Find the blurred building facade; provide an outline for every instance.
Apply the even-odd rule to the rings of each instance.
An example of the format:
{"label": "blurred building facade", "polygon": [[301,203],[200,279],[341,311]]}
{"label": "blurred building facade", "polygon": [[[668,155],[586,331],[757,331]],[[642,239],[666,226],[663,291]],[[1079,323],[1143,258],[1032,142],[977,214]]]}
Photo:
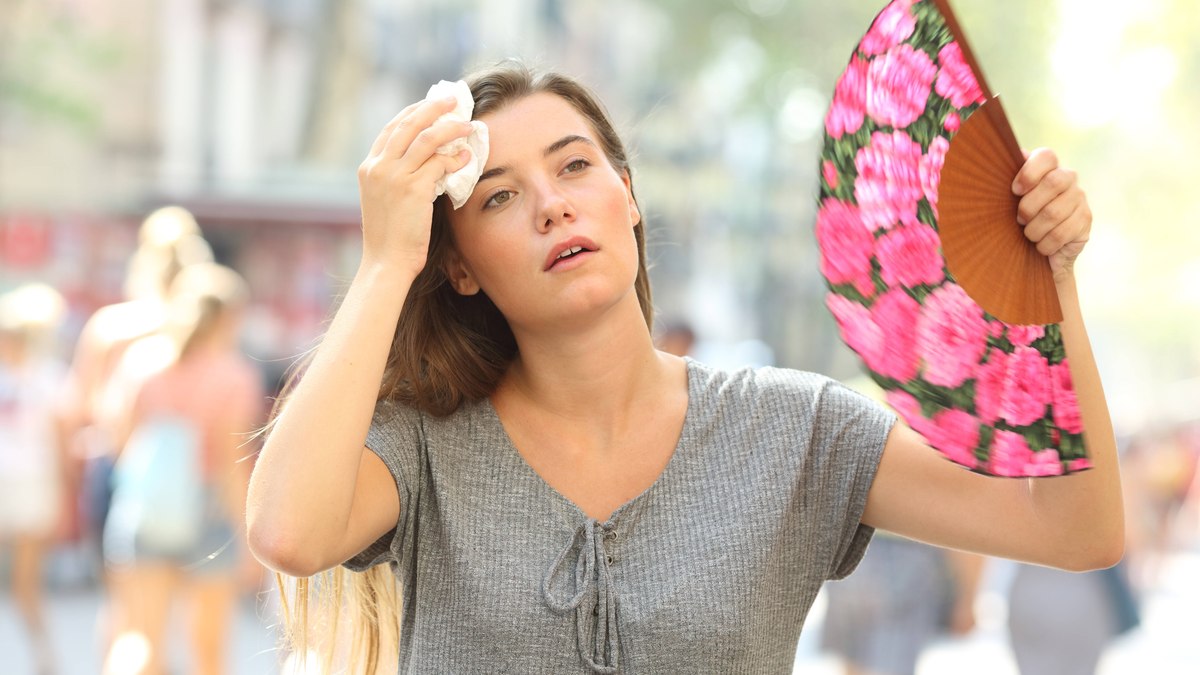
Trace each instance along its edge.
{"label": "blurred building facade", "polygon": [[[248,276],[262,304],[252,322],[256,355],[283,359],[308,347],[358,256],[356,168],[381,125],[434,82],[510,56],[575,75],[600,93],[632,148],[635,187],[648,222],[656,302],[661,318],[691,323],[702,341],[728,346],[761,339],[780,364],[851,378],[858,370],[825,311],[812,225],[824,110],[851,48],[879,8],[875,3],[791,3],[775,0],[154,0],[5,0],[0,9],[0,288],[30,277],[53,282],[70,297],[75,318],[116,296],[137,220],[154,206],[175,201],[194,209],[222,259]],[[1196,156],[1194,132],[1178,124],[1168,163],[1154,144],[1134,143],[1120,124],[1082,129],[1064,126],[1064,115],[1084,82],[1067,67],[1088,62],[1089,48],[1120,56],[1177,54],[1154,82],[1184,81],[1198,48],[1185,37],[1154,33],[1154,11],[1182,13],[1179,25],[1200,11],[1181,0],[1166,0],[1142,11],[1146,17],[1104,12],[1105,42],[1070,42],[1069,60],[1056,50],[1081,29],[1078,1],[961,2],[957,7],[994,86],[1003,91],[1023,143],[1052,144],[1086,176],[1097,215],[1096,238],[1080,271],[1098,291],[1086,309],[1099,325],[1097,348],[1141,357],[1108,359],[1132,410],[1152,382],[1196,375],[1200,350],[1181,336],[1198,294],[1195,263],[1182,262],[1198,229],[1185,226],[1198,203],[1181,197]],[[1155,109],[1139,102],[1135,113],[1193,111],[1189,91],[1164,89]],[[1137,83],[1137,67],[1103,75]],[[1142,223],[1146,213],[1159,213],[1153,238]]]}
{"label": "blurred building facade", "polygon": [[761,97],[754,84],[769,66],[762,46],[752,38],[745,8],[719,13],[700,35],[716,49],[701,63],[684,63],[698,46],[673,19],[662,3],[622,0],[606,3],[571,3],[552,0],[165,0],[19,1],[5,5],[4,75],[12,93],[0,98],[0,228],[1,284],[32,276],[56,283],[70,298],[77,323],[91,308],[119,297],[124,261],[140,216],[161,203],[181,203],[194,211],[221,259],[247,275],[260,302],[251,321],[251,352],[267,359],[285,359],[310,346],[338,290],[355,268],[359,243],[355,169],[381,124],[439,79],[455,79],[468,69],[510,57],[575,75],[598,91],[632,146],[636,187],[650,226],[652,270],[660,316],[691,321],[701,334],[717,341],[766,340],[781,363],[828,371],[830,360],[844,359],[820,304],[821,286],[811,234],[813,172],[823,103],[813,76],[791,69],[780,73],[769,96],[792,104],[792,118],[745,102]]}

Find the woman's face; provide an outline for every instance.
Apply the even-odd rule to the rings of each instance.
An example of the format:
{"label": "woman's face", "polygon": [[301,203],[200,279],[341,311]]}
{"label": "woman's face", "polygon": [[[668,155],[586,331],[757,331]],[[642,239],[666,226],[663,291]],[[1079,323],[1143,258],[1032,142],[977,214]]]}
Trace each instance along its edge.
{"label": "woman's face", "polygon": [[457,247],[447,271],[457,291],[466,294],[484,290],[516,331],[568,325],[593,317],[621,302],[637,302],[633,284],[640,264],[633,227],[641,220],[626,175],[612,168],[590,123],[567,101],[550,93],[538,93],[518,100],[481,118],[489,127],[490,149],[486,168],[469,201],[449,216]]}

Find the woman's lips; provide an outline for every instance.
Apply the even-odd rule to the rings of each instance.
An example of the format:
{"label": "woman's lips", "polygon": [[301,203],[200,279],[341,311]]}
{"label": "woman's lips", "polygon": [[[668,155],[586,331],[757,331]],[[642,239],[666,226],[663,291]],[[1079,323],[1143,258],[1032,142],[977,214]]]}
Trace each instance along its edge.
{"label": "woman's lips", "polygon": [[[544,264],[544,271],[562,268],[564,264],[588,257],[599,249],[595,243],[584,237],[577,236],[569,238],[558,243],[549,251]],[[577,252],[571,254],[572,250]]]}

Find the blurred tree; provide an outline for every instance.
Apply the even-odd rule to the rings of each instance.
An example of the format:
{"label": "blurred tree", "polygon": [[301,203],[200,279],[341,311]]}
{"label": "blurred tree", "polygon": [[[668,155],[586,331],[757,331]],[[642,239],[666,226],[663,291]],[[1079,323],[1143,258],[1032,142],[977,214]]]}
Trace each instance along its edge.
{"label": "blurred tree", "polygon": [[100,125],[99,102],[92,92],[77,86],[80,79],[108,72],[121,61],[121,51],[116,43],[88,29],[86,25],[73,19],[70,12],[55,3],[46,3],[35,0],[6,0],[0,3],[0,116],[24,115],[43,123],[56,123],[94,136]]}

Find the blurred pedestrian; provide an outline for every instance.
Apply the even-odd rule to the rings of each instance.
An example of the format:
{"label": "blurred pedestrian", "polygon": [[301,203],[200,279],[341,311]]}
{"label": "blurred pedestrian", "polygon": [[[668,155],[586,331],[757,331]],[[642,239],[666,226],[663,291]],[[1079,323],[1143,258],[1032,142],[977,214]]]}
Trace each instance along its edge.
{"label": "blurred pedestrian", "polygon": [[1008,592],[1008,634],[1020,675],[1093,675],[1106,648],[1115,638],[1137,626],[1140,621],[1136,602],[1123,565],[1084,573],[1072,573],[1035,565],[1018,564]]}
{"label": "blurred pedestrian", "polygon": [[983,566],[983,557],[931,546],[904,538],[882,534],[875,537],[855,572],[845,579],[826,584],[827,610],[822,627],[821,647],[840,657],[847,675],[913,675],[921,652],[936,640],[948,635],[964,635],[974,628],[974,603]]}
{"label": "blurred pedestrian", "polygon": [[54,660],[51,639],[42,609],[43,569],[46,551],[65,521],[64,488],[68,483],[61,404],[67,367],[52,353],[52,340],[63,317],[66,304],[57,291],[43,284],[26,284],[0,296],[0,541],[12,546],[12,592],[32,646],[38,673],[52,673]]}
{"label": "blurred pedestrian", "polygon": [[[191,213],[177,205],[156,209],[145,218],[139,229],[137,249],[131,255],[124,284],[124,301],[98,308],[86,322],[77,341],[71,366],[66,436],[72,464],[80,466],[78,505],[85,537],[98,575],[103,583],[104,568],[101,539],[111,497],[112,470],[116,457],[115,418],[127,403],[133,385],[130,372],[117,376],[117,367],[131,344],[159,330],[165,321],[168,289],[180,270],[192,264],[211,261],[212,253]],[[97,632],[103,650],[107,650],[111,637],[107,616],[115,611],[108,598],[100,613]]]}
{"label": "blurred pedestrian", "polygon": [[121,449],[115,470],[112,506],[104,531],[104,548],[111,590],[120,612],[115,627],[116,635],[104,665],[106,674],[144,673],[154,675],[165,671],[164,651],[171,606],[178,597],[186,600],[192,671],[205,675],[223,672],[231,613],[238,594],[238,574],[247,556],[242,528],[249,467],[245,442],[258,423],[263,397],[258,370],[239,352],[239,336],[243,311],[249,298],[245,282],[232,269],[204,262],[183,269],[172,284],[166,320],[159,332],[130,346],[127,359],[136,354],[141,368],[146,371],[120,418],[117,440]]}
{"label": "blurred pedestrian", "polygon": [[1140,430],[1132,436],[1122,457],[1122,464],[1128,477],[1129,511],[1134,546],[1130,560],[1135,583],[1140,588],[1154,588],[1158,583],[1163,562],[1187,539],[1188,496],[1200,472],[1196,470],[1200,462],[1200,444],[1187,424],[1164,421]]}

